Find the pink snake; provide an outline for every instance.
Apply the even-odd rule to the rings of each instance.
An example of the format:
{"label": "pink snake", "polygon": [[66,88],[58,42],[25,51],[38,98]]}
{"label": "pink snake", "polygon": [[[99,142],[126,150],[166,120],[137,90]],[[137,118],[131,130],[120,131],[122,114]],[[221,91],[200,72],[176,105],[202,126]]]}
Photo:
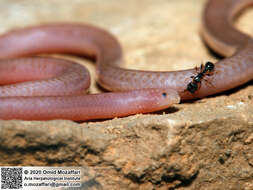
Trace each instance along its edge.
{"label": "pink snake", "polygon": [[[191,77],[196,74],[195,69],[169,72],[159,72],[132,70],[121,68],[122,60],[122,50],[116,38],[102,29],[90,25],[74,24],[51,24],[12,31],[0,36],[0,86],[0,119],[48,120],[53,119],[88,120],[92,119],[120,117],[138,113],[145,113],[164,109],[181,100],[199,98],[225,91],[243,84],[253,79],[253,41],[250,37],[234,28],[233,23],[234,18],[245,8],[253,4],[253,0],[209,0],[203,13],[202,35],[207,44],[216,52],[227,57],[215,64],[215,73],[210,78],[213,88],[203,81],[200,88],[193,94],[186,91],[187,84],[192,81]],[[44,57],[20,58],[22,56],[27,56],[42,53],[70,53],[95,58],[99,84],[106,89],[115,92],[85,95],[83,94],[89,86],[90,80],[87,70],[81,65],[65,60]]]}

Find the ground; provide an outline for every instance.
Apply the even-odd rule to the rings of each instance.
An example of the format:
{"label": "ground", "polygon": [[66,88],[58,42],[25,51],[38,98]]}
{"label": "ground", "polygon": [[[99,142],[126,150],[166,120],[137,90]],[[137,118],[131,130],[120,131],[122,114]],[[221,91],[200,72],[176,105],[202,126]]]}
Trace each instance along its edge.
{"label": "ground", "polygon": [[[0,165],[68,166],[85,166],[91,175],[84,176],[85,180],[92,179],[94,186],[89,188],[120,189],[178,189],[182,190],[205,189],[238,189],[253,190],[253,153],[252,149],[253,139],[253,87],[251,82],[234,90],[210,97],[195,101],[181,103],[161,112],[100,121],[93,121],[77,123],[70,121],[59,120],[51,121],[0,121]],[[122,44],[125,60],[125,67],[134,69],[155,70],[175,70],[191,68],[206,61],[215,61],[220,59],[210,52],[202,40],[199,33],[201,26],[201,12],[206,0],[160,0],[156,1],[148,0],[109,0],[105,1],[95,0],[18,0],[8,1],[0,0],[1,22],[0,34],[12,29],[45,23],[64,22],[88,23],[102,27],[114,34]],[[253,34],[252,11],[247,11],[235,25],[244,31]],[[91,93],[102,92],[95,83],[95,69],[94,64],[80,57],[64,56],[87,66],[92,73],[93,79]]]}

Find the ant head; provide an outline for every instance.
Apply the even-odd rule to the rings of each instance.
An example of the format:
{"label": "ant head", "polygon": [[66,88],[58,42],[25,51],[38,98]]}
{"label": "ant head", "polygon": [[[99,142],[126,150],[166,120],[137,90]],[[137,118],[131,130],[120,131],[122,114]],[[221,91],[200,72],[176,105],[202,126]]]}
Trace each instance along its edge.
{"label": "ant head", "polygon": [[204,70],[207,72],[208,70],[209,72],[213,71],[215,66],[214,65],[212,62],[206,62]]}

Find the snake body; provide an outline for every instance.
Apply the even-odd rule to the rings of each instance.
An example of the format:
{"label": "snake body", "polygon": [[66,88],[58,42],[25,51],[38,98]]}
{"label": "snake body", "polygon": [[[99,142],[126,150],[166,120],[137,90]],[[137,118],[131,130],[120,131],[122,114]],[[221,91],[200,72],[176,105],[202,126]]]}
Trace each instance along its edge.
{"label": "snake body", "polygon": [[[111,118],[133,114],[150,112],[162,109],[179,102],[179,99],[184,100],[203,97],[225,91],[243,84],[253,79],[253,43],[252,38],[236,29],[233,25],[234,18],[244,9],[253,4],[253,0],[209,0],[203,12],[202,21],[202,35],[207,44],[215,51],[227,58],[215,63],[215,73],[207,78],[212,82],[212,89],[207,82],[203,81],[200,88],[193,94],[185,90],[191,79],[196,73],[195,69],[167,72],[142,71],[122,68],[122,50],[116,38],[105,30],[90,25],[78,24],[51,24],[26,28],[9,32],[0,36],[0,85],[0,111],[0,119],[9,119],[41,120],[54,119],[87,120],[101,118]],[[90,79],[87,70],[82,66],[72,62],[53,58],[37,57],[22,57],[41,53],[69,53],[87,56],[95,59],[99,84],[106,89],[114,92],[98,94],[84,95],[83,93],[89,87]]]}

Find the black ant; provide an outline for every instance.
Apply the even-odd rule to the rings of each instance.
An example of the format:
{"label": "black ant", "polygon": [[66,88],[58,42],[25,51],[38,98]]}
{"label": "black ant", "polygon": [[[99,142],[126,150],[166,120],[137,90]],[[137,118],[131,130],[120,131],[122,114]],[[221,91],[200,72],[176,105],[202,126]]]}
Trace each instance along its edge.
{"label": "black ant", "polygon": [[188,83],[186,91],[188,91],[193,94],[198,90],[201,84],[202,79],[206,76],[205,75],[209,76],[213,74],[214,68],[215,67],[213,63],[211,62],[206,62],[206,64],[205,65],[201,64],[200,72],[196,74],[198,75],[190,77],[193,78],[191,82],[189,83]]}

